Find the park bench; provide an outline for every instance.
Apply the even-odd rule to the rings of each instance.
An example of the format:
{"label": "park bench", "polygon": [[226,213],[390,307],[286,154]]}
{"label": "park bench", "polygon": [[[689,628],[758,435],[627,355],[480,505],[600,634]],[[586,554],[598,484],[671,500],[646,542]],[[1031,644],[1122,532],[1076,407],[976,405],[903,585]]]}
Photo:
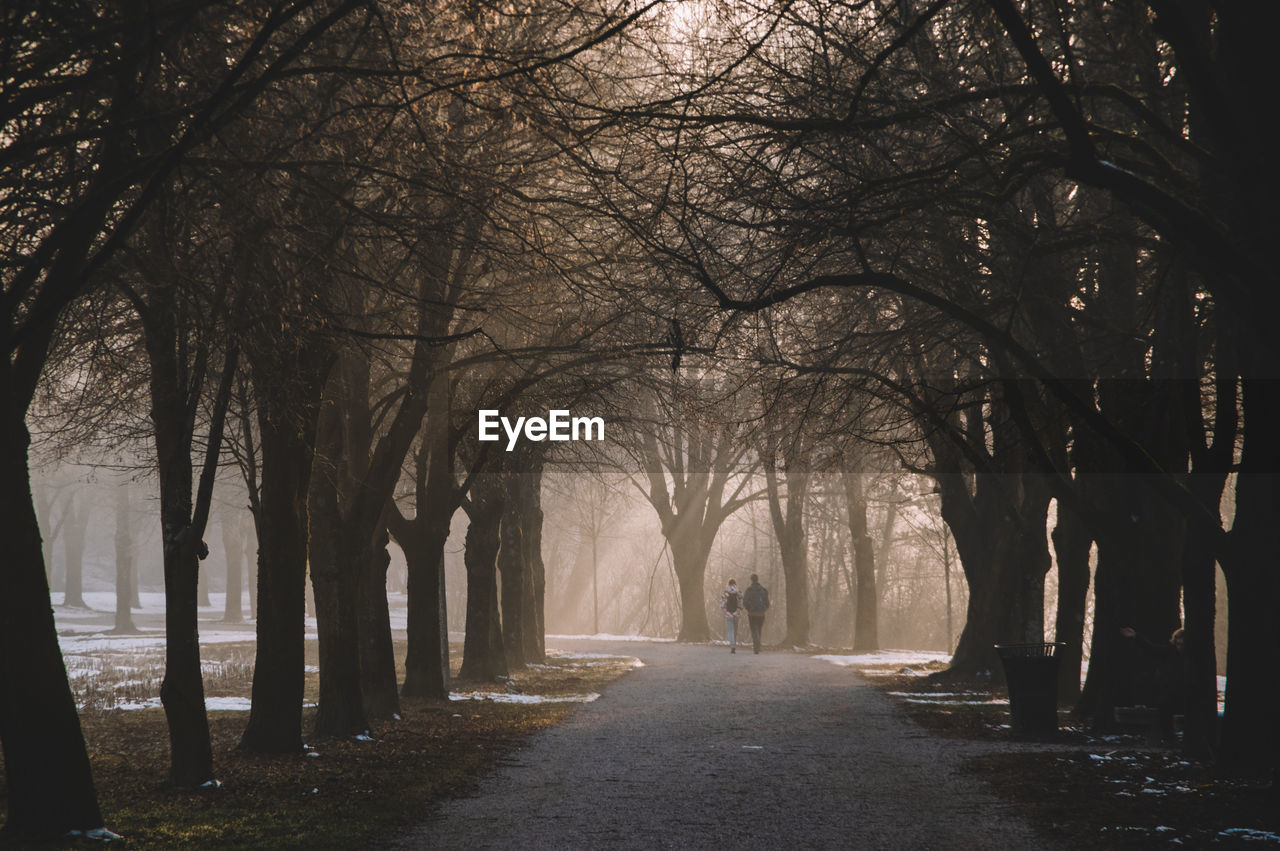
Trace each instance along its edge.
{"label": "park bench", "polygon": [[[1157,747],[1165,745],[1160,727],[1160,711],[1158,707],[1141,705],[1134,706],[1115,706],[1114,711],[1114,719],[1122,729],[1133,730],[1141,730],[1144,735],[1149,746]],[[1173,720],[1175,729],[1179,729],[1184,716],[1174,715]]]}

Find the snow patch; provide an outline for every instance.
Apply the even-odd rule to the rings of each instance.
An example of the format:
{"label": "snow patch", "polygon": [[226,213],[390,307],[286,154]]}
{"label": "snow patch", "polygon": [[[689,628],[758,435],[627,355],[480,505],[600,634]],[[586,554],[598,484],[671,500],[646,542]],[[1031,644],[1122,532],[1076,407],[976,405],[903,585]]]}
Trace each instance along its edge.
{"label": "snow patch", "polygon": [[114,708],[119,710],[128,711],[156,708],[161,708],[162,704],[160,698],[156,697],[141,701],[124,701],[116,703]]}
{"label": "snow patch", "polygon": [[551,649],[547,649],[546,655],[555,659],[576,660],[600,660],[610,662],[624,663],[632,668],[644,667],[644,663],[637,658],[598,653],[581,653]]}
{"label": "snow patch", "polygon": [[573,635],[555,634],[547,635],[546,639],[567,640],[621,641],[632,642],[675,643],[676,639],[672,638],[638,635],[623,635],[604,633],[599,633],[592,635]]}
{"label": "snow patch", "polygon": [[[210,711],[249,711],[251,707],[251,699],[247,697],[206,697],[206,709]],[[158,696],[140,701],[123,701],[116,704],[114,709],[129,711],[156,708],[162,708],[162,702]],[[314,706],[314,703],[307,703],[303,706]]]}
{"label": "snow patch", "polygon": [[450,692],[450,700],[455,701],[488,700],[498,703],[527,704],[564,703],[584,703],[593,702],[601,696],[597,693],[554,697],[534,695],[486,692]]}
{"label": "snow patch", "polygon": [[922,665],[937,662],[950,662],[951,654],[939,651],[884,650],[854,655],[815,655],[813,658],[840,666]]}
{"label": "snow patch", "polygon": [[[978,705],[1009,705],[1008,699],[1002,698],[994,698],[983,700],[957,700],[951,699],[945,700],[923,699],[909,697],[903,701],[908,703],[943,706]],[[927,698],[928,694],[923,696]]]}
{"label": "snow patch", "polygon": [[1248,841],[1280,842],[1280,834],[1268,831],[1248,828],[1231,828],[1219,832],[1218,836],[1233,837]]}
{"label": "snow patch", "polygon": [[205,700],[207,710],[237,711],[249,711],[251,708],[251,702],[250,698],[244,697],[210,697]]}
{"label": "snow patch", "polygon": [[78,839],[83,838],[91,841],[103,843],[109,843],[124,839],[121,835],[112,832],[104,827],[101,827],[83,831],[79,830],[70,831],[64,835],[64,839]]}

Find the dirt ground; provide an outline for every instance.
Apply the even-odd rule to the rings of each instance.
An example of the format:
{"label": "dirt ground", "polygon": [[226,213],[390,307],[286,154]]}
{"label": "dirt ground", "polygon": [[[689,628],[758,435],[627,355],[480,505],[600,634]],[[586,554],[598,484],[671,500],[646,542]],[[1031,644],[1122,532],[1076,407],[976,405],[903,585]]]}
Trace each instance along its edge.
{"label": "dirt ground", "polygon": [[[1060,734],[1040,751],[1021,751],[974,756],[964,761],[964,770],[982,780],[1021,811],[1043,834],[1064,840],[1071,847],[1129,848],[1200,847],[1280,847],[1280,808],[1268,783],[1220,777],[1211,764],[1186,758],[1175,748],[1150,747],[1140,733],[1094,737],[1066,712],[1060,713]],[[981,683],[938,682],[924,665],[905,670],[868,671],[870,680],[914,720],[935,735],[963,741],[998,741],[1012,738],[1006,696]]]}

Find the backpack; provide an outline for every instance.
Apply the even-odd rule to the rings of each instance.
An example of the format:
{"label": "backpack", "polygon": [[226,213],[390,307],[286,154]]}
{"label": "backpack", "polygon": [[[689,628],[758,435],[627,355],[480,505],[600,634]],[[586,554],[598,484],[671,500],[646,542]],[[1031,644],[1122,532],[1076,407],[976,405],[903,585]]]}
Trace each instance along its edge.
{"label": "backpack", "polygon": [[730,613],[736,612],[739,606],[739,594],[736,592],[730,592],[725,599],[724,609]]}

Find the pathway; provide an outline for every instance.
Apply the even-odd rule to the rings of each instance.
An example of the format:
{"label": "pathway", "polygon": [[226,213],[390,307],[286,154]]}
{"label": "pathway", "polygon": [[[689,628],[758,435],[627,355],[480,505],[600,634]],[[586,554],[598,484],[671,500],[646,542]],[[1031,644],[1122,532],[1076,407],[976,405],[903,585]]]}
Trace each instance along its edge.
{"label": "pathway", "polygon": [[553,648],[636,656],[646,664],[609,686],[599,700],[576,709],[565,722],[532,738],[469,796],[436,806],[416,829],[387,843],[387,848],[690,848],[1023,849],[1055,847],[1035,834],[1014,809],[982,790],[958,765],[976,745],[931,737],[907,719],[877,690],[851,670],[797,654],[737,652],[714,646],[551,640]]}

